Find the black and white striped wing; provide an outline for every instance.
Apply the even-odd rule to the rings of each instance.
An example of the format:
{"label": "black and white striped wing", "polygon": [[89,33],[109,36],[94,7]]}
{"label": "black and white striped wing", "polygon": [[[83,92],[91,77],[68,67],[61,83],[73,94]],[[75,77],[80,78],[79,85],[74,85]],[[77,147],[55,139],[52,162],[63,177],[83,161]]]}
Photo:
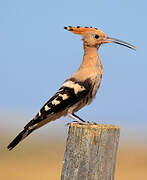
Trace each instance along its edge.
{"label": "black and white striped wing", "polygon": [[54,96],[44,105],[34,119],[28,123],[25,127],[25,128],[29,128],[30,126],[34,126],[36,123],[36,125],[47,118],[49,118],[51,114],[52,116],[52,117],[58,113],[62,112],[73,106],[75,104],[85,98],[91,89],[91,85],[89,81],[89,80],[83,82],[79,82],[72,78],[65,81],[62,86]]}

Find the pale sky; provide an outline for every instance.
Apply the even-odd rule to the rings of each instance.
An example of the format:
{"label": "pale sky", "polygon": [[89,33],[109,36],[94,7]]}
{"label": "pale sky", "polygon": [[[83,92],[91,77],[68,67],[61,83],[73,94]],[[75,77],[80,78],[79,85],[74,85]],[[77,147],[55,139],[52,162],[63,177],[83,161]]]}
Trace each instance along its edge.
{"label": "pale sky", "polygon": [[[85,120],[91,120],[102,123],[115,124],[124,127],[130,127],[134,130],[141,132],[147,130],[147,65],[147,50],[146,39],[147,25],[146,21],[147,15],[147,1],[143,0],[137,1],[120,0],[102,1],[95,0],[87,1],[70,1],[64,0],[60,1],[36,0],[27,0],[23,1],[17,0],[7,1],[0,1],[0,80],[1,84],[0,103],[0,119],[1,127],[5,127],[7,131],[12,128],[21,129],[38,111],[47,100],[58,90],[65,79],[70,75],[77,70],[82,60],[83,53],[81,37],[78,36],[64,30],[64,26],[72,25],[89,26],[97,27],[106,33],[108,36],[127,41],[137,46],[136,52],[121,46],[114,44],[103,45],[99,50],[99,54],[104,68],[104,72],[101,85],[96,98],[91,105],[86,107],[77,114]],[[63,125],[71,119],[67,119],[63,121]],[[57,125],[62,124],[58,120]]]}

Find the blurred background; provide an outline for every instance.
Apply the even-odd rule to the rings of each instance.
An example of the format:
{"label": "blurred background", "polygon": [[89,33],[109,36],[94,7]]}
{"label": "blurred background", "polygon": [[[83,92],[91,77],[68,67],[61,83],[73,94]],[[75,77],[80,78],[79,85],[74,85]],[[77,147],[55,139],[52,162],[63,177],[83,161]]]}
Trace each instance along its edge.
{"label": "blurred background", "polygon": [[29,179],[51,179],[56,180],[60,178],[68,127],[64,125],[72,120],[67,117],[62,118],[43,127],[31,135],[10,153],[6,148],[9,143],[24,126],[28,122],[35,116],[38,111],[44,104],[56,91],[67,77],[76,71],[82,61],[83,51],[81,37],[73,34],[64,30],[64,26],[74,25],[97,27],[105,32],[108,36],[127,41],[137,46],[137,51],[135,52],[127,48],[114,44],[106,44],[99,48],[99,55],[102,61],[104,68],[104,72],[102,82],[96,98],[91,105],[84,108],[80,111],[77,114],[85,120],[90,121],[94,121],[98,123],[119,125],[121,128],[121,134],[116,167],[116,180],[130,179],[134,180],[143,179],[147,179],[147,92],[147,58],[146,54],[147,50],[146,39],[147,26],[146,22],[147,14],[147,1],[143,0],[137,1],[120,0],[102,1],[95,0],[87,1],[67,1],[27,0],[23,1],[15,0],[0,1],[0,93],[0,179],[22,180]]}

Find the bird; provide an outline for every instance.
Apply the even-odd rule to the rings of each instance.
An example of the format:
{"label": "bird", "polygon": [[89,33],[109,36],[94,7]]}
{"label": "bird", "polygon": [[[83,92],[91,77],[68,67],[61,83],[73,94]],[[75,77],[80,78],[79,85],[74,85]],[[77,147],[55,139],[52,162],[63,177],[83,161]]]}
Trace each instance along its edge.
{"label": "bird", "polygon": [[100,85],[102,77],[103,71],[103,67],[100,59],[98,55],[98,50],[101,45],[107,43],[115,43],[124,46],[136,51],[136,47],[133,45],[124,41],[117,39],[108,37],[104,32],[97,28],[90,27],[72,26],[68,26],[63,28],[64,29],[78,35],[82,35],[84,53],[83,60],[78,70],[63,82],[60,89],[47,101],[37,114],[24,128],[14,139],[7,147],[10,151],[21,141],[24,139],[35,130],[39,128],[47,123],[67,115],[72,118],[76,122],[83,124],[86,124],[90,122],[86,122],[75,114],[75,113],[86,105],[90,104],[95,97]]}

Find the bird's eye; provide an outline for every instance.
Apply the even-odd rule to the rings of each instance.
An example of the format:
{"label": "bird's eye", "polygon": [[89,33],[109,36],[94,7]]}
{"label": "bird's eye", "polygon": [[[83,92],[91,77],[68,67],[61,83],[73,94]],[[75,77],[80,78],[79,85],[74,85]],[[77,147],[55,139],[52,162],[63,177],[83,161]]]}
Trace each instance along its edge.
{"label": "bird's eye", "polygon": [[99,37],[99,35],[96,34],[95,37],[97,40]]}

